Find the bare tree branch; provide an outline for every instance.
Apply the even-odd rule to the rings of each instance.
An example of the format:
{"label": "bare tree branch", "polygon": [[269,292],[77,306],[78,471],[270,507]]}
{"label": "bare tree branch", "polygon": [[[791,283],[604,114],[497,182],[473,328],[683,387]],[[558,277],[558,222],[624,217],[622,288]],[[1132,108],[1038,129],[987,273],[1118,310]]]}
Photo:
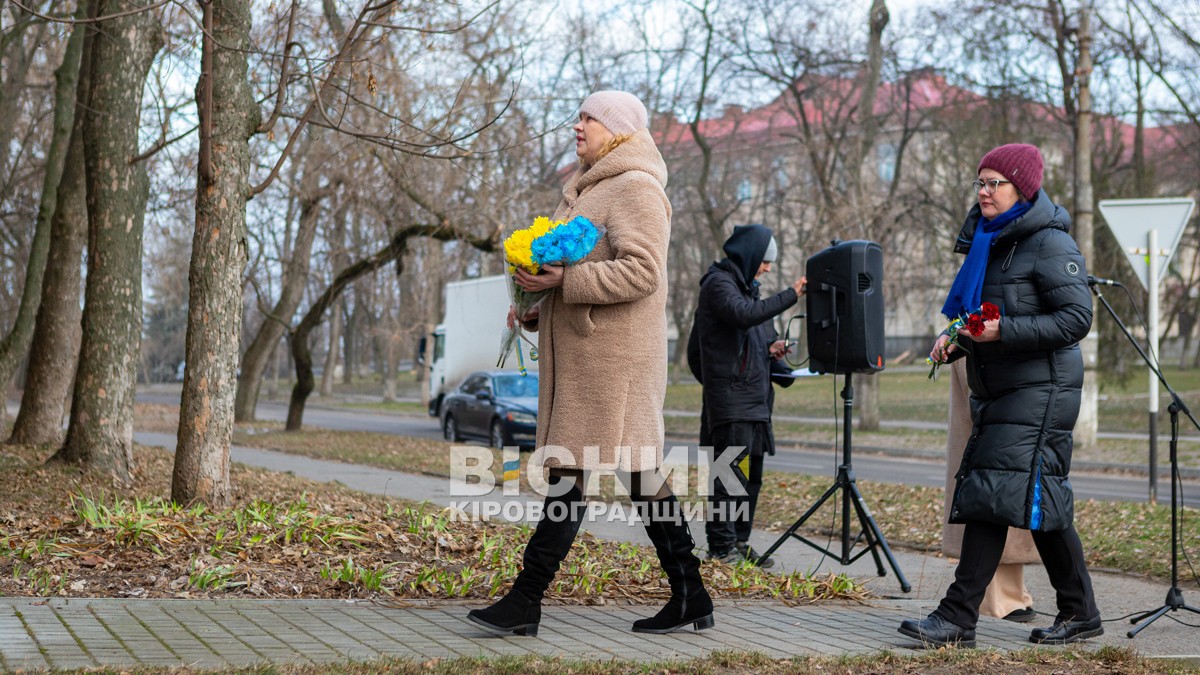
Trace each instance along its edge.
{"label": "bare tree branch", "polygon": [[23,4],[17,0],[5,0],[9,3],[31,15],[46,21],[70,25],[102,22],[154,10],[177,0],[161,0],[157,3],[135,9],[86,19],[57,17],[40,13]]}

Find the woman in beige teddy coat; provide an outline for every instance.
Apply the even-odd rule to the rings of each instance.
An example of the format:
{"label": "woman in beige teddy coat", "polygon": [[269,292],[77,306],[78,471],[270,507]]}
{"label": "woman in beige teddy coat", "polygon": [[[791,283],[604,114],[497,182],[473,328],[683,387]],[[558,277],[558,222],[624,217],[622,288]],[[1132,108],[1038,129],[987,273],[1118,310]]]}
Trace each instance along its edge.
{"label": "woman in beige teddy coat", "polygon": [[520,318],[526,328],[538,331],[540,381],[537,447],[549,457],[551,487],[539,522],[525,550],[522,570],[507,596],[486,609],[470,611],[468,619],[496,634],[536,635],[541,616],[541,600],[577,534],[585,501],[581,488],[583,471],[616,467],[631,474],[631,492],[673,591],[670,600],[654,617],[634,622],[634,632],[667,633],[690,626],[698,630],[714,626],[712,603],[702,581],[690,531],[676,499],[661,478],[663,431],[662,410],[667,378],[666,265],[672,210],[664,190],[668,171],[647,127],[646,108],[628,92],[600,91],[584,100],[574,128],[579,167],[566,182],[553,220],[566,221],[581,215],[606,230],[590,254],[570,267],[546,266],[536,276],[519,269],[516,282],[529,291],[553,290],[535,313]]}

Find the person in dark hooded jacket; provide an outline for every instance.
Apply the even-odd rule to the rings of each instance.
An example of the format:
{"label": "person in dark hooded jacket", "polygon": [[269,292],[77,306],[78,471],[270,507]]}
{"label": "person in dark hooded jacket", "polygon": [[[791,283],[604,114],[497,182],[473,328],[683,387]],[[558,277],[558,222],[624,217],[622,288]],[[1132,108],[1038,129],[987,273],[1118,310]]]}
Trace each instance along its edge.
{"label": "person in dark hooded jacket", "polygon": [[[762,446],[752,459],[749,453],[744,453],[738,467],[741,475],[746,481],[746,494],[737,500],[748,502],[746,517],[734,520],[736,550],[725,557],[726,562],[739,562],[742,558],[764,568],[774,567],[774,559],[760,557],[749,542],[752,531],[756,508],[762,485],[762,457],[775,454],[775,441],[770,417],[773,413],[774,387],[768,389],[768,420]],[[796,381],[791,368],[783,356],[790,350],[785,342],[777,339],[779,335],[769,320],[760,325],[766,327],[770,335],[770,362],[769,369],[771,382],[784,388],[790,387]],[[704,385],[698,333],[694,326],[689,335],[687,358],[689,367],[697,382]],[[702,404],[700,421],[699,440],[700,447],[713,447],[712,435],[708,423],[706,408]]]}
{"label": "person in dark hooded jacket", "polygon": [[965,356],[973,426],[957,476],[948,521],[964,524],[961,556],[954,581],[936,609],[924,620],[904,620],[898,632],[933,646],[952,644],[973,647],[980,603],[1000,561],[1010,526],[1029,530],[1057,596],[1058,612],[1052,627],[1034,629],[1028,638],[1034,643],[1065,644],[1104,633],[1080,541],[1073,525],[1073,495],[1068,476],[1083,379],[1083,362],[1078,343],[1089,333],[1093,312],[1084,260],[1069,233],[1070,216],[1041,190],[1043,159],[1035,145],[1011,144],[995,148],[981,159],[974,187],[979,204],[971,209],[954,246],[957,252],[967,254],[941,312],[950,319],[980,312],[984,301],[997,305],[1001,318],[985,321],[982,333],[973,336],[963,329],[953,341],[947,331],[937,338],[929,359],[939,364]]}
{"label": "person in dark hooded jacket", "polygon": [[[772,563],[758,560],[748,544],[752,517],[762,474],[763,455],[774,448],[770,430],[772,365],[784,352],[784,344],[776,339],[771,320],[796,303],[805,290],[805,279],[801,277],[789,288],[761,300],[757,278],[768,272],[778,253],[771,229],[757,224],[738,226],[722,246],[727,257],[713,264],[703,278],[689,343],[688,363],[703,388],[701,446],[711,446],[719,459],[728,447],[744,448],[731,463],[740,464],[748,457],[747,472],[735,467],[735,473],[743,483],[733,491],[719,479],[714,484],[706,530],[710,558],[733,562],[746,558],[768,567]],[[743,514],[739,521],[730,518],[736,511]]]}

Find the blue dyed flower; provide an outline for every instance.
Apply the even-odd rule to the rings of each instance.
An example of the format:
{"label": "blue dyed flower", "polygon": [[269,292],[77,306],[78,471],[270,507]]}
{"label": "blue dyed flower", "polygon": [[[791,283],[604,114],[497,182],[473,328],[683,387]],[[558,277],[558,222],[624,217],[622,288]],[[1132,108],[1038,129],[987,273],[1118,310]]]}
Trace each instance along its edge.
{"label": "blue dyed flower", "polygon": [[551,263],[572,264],[577,262],[589,254],[599,239],[601,232],[591,221],[582,216],[578,216],[570,221],[557,226],[531,243],[532,260],[540,266]]}

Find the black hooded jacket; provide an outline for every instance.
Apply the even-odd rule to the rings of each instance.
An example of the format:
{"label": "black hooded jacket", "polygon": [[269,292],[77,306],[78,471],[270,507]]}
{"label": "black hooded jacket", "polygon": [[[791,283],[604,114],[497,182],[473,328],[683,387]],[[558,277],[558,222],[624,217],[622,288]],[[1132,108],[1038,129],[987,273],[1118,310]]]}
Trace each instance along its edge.
{"label": "black hooded jacket", "polygon": [[[1078,343],[1089,333],[1093,310],[1084,260],[1069,233],[1070,215],[1040,190],[1028,212],[995,235],[986,270],[981,301],[995,303],[1001,312],[999,341],[980,343],[960,338],[967,353],[967,370],[974,427],[960,467],[949,520],[956,523],[977,520],[1029,529],[1056,530],[1067,528],[1073,521],[1073,496],[1068,477],[1072,452],[1072,433],[1078,415],[1083,377],[1083,362]],[[980,216],[978,205],[971,210],[955,244],[956,252],[969,251]]]}
{"label": "black hooded jacket", "polygon": [[774,331],[767,322],[796,303],[798,299],[795,289],[789,288],[766,299],[759,299],[759,288],[754,280],[772,235],[771,230],[761,225],[737,226],[723,248],[727,257],[712,265],[701,281],[701,289],[688,346],[688,363],[693,374],[703,385],[703,398],[709,429],[734,421],[770,421],[771,378],[769,348]]}

